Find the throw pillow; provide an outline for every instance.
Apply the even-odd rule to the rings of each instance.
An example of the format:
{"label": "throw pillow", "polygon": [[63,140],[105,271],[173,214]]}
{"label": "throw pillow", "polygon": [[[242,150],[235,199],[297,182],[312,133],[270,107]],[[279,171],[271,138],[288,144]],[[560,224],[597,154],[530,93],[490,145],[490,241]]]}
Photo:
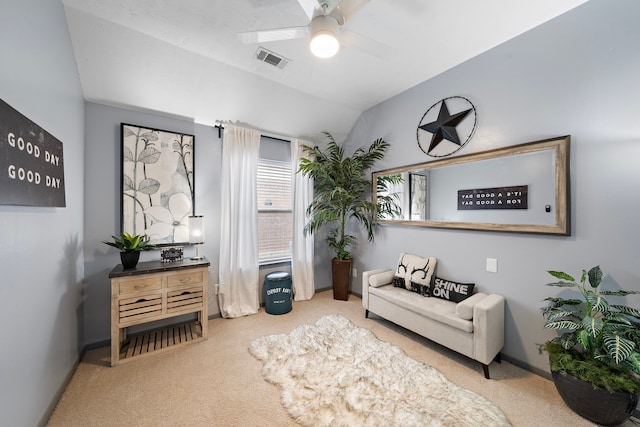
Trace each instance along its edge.
{"label": "throw pillow", "polygon": [[430,291],[431,296],[455,302],[457,303],[462,301],[472,295],[474,290],[475,284],[471,283],[459,283],[448,280],[442,278],[436,277]]}
{"label": "throw pillow", "polygon": [[393,281],[393,286],[400,287],[419,293],[424,296],[429,296],[429,292],[437,261],[434,257],[423,258],[412,254],[402,253],[400,257]]}
{"label": "throw pillow", "polygon": [[391,269],[386,271],[370,275],[369,280],[369,285],[372,287],[378,287],[392,283],[394,277],[394,273]]}
{"label": "throw pillow", "polygon": [[392,281],[393,286],[396,287],[405,288],[406,290],[405,283],[405,279],[401,277],[395,275]]}
{"label": "throw pillow", "polygon": [[430,296],[430,285],[425,285],[413,282],[411,282],[411,286],[410,291],[418,293],[423,296],[428,297]]}
{"label": "throw pillow", "polygon": [[407,273],[408,266],[409,265],[405,263],[404,258],[405,254],[401,253],[392,283],[394,287],[406,288],[405,281],[405,277]]}

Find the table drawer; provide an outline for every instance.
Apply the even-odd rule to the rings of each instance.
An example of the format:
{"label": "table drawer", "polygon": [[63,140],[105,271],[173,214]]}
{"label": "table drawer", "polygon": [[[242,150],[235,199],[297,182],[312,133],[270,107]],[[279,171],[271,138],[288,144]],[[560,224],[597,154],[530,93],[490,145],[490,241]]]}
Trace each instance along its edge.
{"label": "table drawer", "polygon": [[125,279],[119,282],[119,295],[144,291],[155,290],[161,289],[162,283],[159,277],[150,277],[148,278],[139,278]]}
{"label": "table drawer", "polygon": [[170,313],[195,309],[198,310],[203,306],[203,288],[200,286],[173,291],[169,291],[167,294],[167,313]]}
{"label": "table drawer", "polygon": [[201,269],[199,270],[186,272],[182,272],[171,274],[167,276],[167,287],[173,287],[189,285],[201,284],[205,282],[207,271],[206,269]]}
{"label": "table drawer", "polygon": [[147,318],[157,316],[162,314],[162,293],[156,293],[139,297],[129,298],[119,300],[119,319],[120,323],[125,323]]}

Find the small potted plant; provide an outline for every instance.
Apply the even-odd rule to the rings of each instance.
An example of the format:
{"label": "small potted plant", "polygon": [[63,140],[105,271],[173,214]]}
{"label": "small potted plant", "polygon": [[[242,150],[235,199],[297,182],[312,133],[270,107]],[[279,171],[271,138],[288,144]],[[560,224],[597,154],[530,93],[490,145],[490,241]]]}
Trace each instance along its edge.
{"label": "small potted plant", "polygon": [[639,291],[614,290],[599,290],[603,275],[600,267],[596,266],[587,271],[583,270],[579,283],[569,274],[557,271],[548,272],[559,281],[547,284],[556,287],[565,288],[571,292],[571,298],[559,297],[545,298],[549,305],[542,310],[545,321],[544,328],[558,330],[558,336],[539,346],[539,350],[548,352],[553,380],[559,393],[565,402],[574,412],[600,425],[618,425],[630,417],[637,406],[640,390],[640,310],[608,301],[607,297],[621,297],[640,293]]}
{"label": "small potted plant", "polygon": [[156,249],[155,245],[149,243],[150,237],[144,234],[140,235],[132,235],[126,232],[122,232],[119,236],[112,235],[113,241],[103,241],[103,243],[116,248],[120,250],[120,257],[124,269],[128,269],[135,268],[138,262],[141,251],[146,251]]}

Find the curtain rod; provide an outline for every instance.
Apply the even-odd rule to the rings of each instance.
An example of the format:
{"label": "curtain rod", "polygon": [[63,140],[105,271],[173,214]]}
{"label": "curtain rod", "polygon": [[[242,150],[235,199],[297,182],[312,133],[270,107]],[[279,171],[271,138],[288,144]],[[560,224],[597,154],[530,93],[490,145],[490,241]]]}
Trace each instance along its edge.
{"label": "curtain rod", "polygon": [[[280,135],[279,135],[249,126],[238,125],[238,126],[252,129],[261,133],[261,136],[280,141],[286,142],[290,142],[296,138]],[[218,134],[219,138],[222,138],[222,132],[224,128],[225,123],[218,122],[215,126],[218,130]],[[227,123],[233,126],[237,126],[232,123]]]}

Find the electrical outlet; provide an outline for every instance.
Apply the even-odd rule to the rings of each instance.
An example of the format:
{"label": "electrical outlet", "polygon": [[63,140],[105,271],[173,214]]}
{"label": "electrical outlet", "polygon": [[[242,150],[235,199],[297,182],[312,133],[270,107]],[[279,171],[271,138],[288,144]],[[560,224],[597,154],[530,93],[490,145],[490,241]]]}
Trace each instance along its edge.
{"label": "electrical outlet", "polygon": [[357,278],[357,273],[358,273],[356,268],[352,268],[352,276],[353,278]]}
{"label": "electrical outlet", "polygon": [[497,273],[497,264],[498,260],[494,258],[487,258],[486,261],[486,271],[490,272]]}

